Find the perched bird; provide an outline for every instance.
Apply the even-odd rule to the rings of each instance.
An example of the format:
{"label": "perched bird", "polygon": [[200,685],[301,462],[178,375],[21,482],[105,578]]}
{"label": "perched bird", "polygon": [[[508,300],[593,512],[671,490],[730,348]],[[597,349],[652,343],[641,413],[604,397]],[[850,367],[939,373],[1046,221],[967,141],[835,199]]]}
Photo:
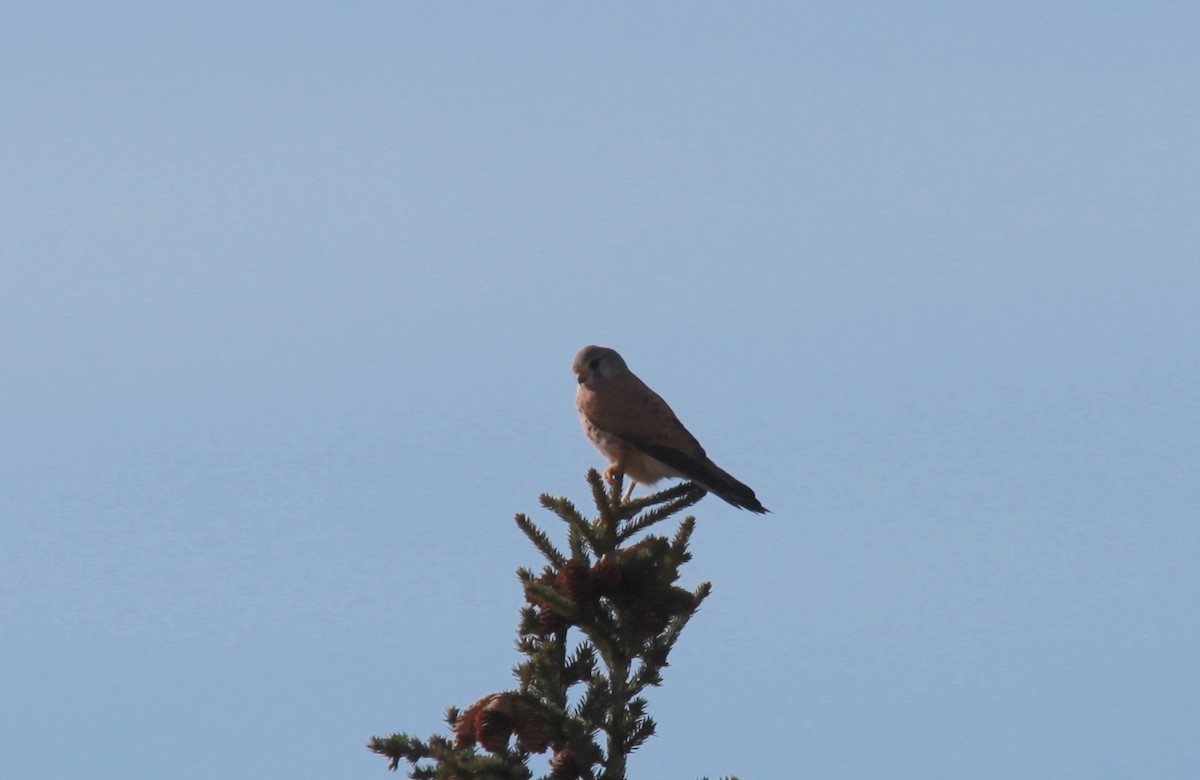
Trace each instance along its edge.
{"label": "perched bird", "polygon": [[617,471],[623,472],[632,482],[623,500],[628,500],[636,483],[651,485],[666,477],[689,479],[734,506],[758,513],[768,512],[757,499],[753,490],[718,467],[709,459],[700,444],[681,423],[665,401],[630,371],[622,357],[613,349],[594,345],[585,347],[577,354],[573,366],[578,381],[577,406],[585,434],[612,464],[604,474],[609,483],[615,480]]}

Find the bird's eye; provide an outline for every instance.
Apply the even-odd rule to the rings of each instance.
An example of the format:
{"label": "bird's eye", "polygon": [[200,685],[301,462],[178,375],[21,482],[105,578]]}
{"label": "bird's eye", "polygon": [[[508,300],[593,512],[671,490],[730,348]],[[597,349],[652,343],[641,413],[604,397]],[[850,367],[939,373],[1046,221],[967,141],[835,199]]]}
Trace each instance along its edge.
{"label": "bird's eye", "polygon": [[599,358],[594,358],[589,361],[588,365],[589,369],[594,371],[597,367],[599,362]]}

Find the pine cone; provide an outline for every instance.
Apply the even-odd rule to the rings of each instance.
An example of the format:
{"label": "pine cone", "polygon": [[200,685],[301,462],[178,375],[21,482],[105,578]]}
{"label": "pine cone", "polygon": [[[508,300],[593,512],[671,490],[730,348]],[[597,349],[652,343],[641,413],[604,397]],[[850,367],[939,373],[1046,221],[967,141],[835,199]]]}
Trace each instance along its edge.
{"label": "pine cone", "polygon": [[513,693],[492,694],[477,716],[476,735],[480,745],[489,752],[496,753],[506,748],[513,731],[514,720],[513,713]]}
{"label": "pine cone", "polygon": [[559,590],[581,608],[586,610],[594,608],[598,600],[595,584],[593,580],[591,568],[584,562],[579,560],[572,560],[567,562],[556,576],[556,585]]}
{"label": "pine cone", "polygon": [[477,701],[461,713],[454,727],[455,743],[457,748],[462,749],[475,745],[477,741],[477,728],[478,718],[484,708],[496,695],[492,694]]}
{"label": "pine cone", "polygon": [[538,609],[540,609],[537,620],[536,633],[543,638],[548,636],[560,630],[567,628],[570,624],[567,619],[548,609],[543,606]]}
{"label": "pine cone", "polygon": [[665,564],[665,557],[669,550],[669,542],[663,537],[651,536],[630,547],[615,551],[612,555],[612,564],[619,573],[619,591],[613,594],[613,598],[626,603],[642,599],[674,579],[673,572]]}
{"label": "pine cone", "polygon": [[639,640],[645,640],[657,635],[665,629],[670,621],[672,612],[669,605],[659,597],[638,605],[636,616]]}
{"label": "pine cone", "polygon": [[613,556],[607,554],[592,568],[592,576],[598,597],[609,596],[620,588],[622,580],[622,575],[619,566]]}
{"label": "pine cone", "polygon": [[513,726],[519,746],[524,750],[533,753],[542,753],[546,751],[549,745],[549,727],[541,709],[534,701],[524,696],[515,696],[512,703],[513,717]]}
{"label": "pine cone", "polygon": [[551,769],[550,778],[554,780],[578,780],[581,776],[581,769],[571,750],[564,749],[555,753],[550,765]]}

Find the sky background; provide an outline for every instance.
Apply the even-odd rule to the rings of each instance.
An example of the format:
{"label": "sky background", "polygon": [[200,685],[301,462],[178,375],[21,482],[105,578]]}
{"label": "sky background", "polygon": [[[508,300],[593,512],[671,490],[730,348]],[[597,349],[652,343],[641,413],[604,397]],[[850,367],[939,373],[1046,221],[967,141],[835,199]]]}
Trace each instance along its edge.
{"label": "sky background", "polygon": [[9,3],[0,20],[0,470],[0,777],[304,780],[388,777],[385,761],[363,748],[370,735],[444,732],[443,710],[510,686],[520,589],[513,570],[541,561],[511,520],[522,511],[564,536],[536,499],[543,491],[587,502],[586,470],[603,464],[577,426],[571,359],[585,343],[611,345],[665,398],[720,465],[751,485],[773,513],[759,518],[706,498],[682,584],[711,580],[715,591],[684,634],[650,706],[660,732],[632,759],[633,778],[1176,778],[1200,776],[1200,120],[1199,9],[1191,3],[468,4],[393,3]]}

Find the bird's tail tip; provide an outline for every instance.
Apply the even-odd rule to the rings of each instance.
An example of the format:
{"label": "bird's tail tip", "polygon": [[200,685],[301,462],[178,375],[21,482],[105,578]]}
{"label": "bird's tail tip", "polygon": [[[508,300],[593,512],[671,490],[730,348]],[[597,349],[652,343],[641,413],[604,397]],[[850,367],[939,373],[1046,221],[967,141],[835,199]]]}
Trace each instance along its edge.
{"label": "bird's tail tip", "polygon": [[752,489],[710,462],[712,474],[711,484],[701,483],[701,486],[736,508],[744,509],[757,514],[767,514],[771,511],[763,506]]}
{"label": "bird's tail tip", "polygon": [[720,496],[729,503],[737,508],[746,510],[756,514],[768,514],[772,511],[765,507],[752,494],[748,497],[743,497],[737,501],[732,501],[724,496]]}

